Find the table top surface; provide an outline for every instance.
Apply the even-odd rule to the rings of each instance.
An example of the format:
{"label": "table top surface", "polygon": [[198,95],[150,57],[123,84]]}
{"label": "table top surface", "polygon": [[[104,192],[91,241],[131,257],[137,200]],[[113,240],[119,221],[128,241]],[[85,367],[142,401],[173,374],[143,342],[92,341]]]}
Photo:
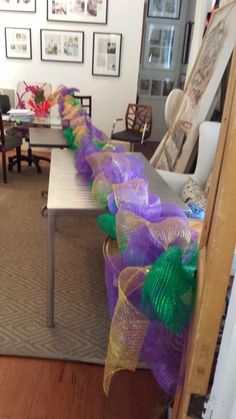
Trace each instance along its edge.
{"label": "table top surface", "polygon": [[29,130],[29,137],[30,145],[33,147],[47,147],[51,148],[56,147],[67,147],[68,149],[68,143],[67,139],[63,137],[63,131],[61,128],[45,127],[35,128],[37,127],[30,127]]}
{"label": "table top surface", "polygon": [[[88,184],[87,177],[79,174],[75,166],[75,157],[73,151],[66,149],[53,149],[51,155],[51,159],[49,185],[47,206],[48,210],[105,210],[92,197],[91,188]],[[160,196],[162,202],[174,203],[186,213],[190,211],[184,202],[179,197],[169,186],[141,153],[131,153],[144,161],[144,174],[147,178],[149,182],[149,191]]]}
{"label": "table top surface", "polygon": [[47,126],[61,127],[61,119],[59,116],[55,116],[49,115],[45,116],[25,115],[4,114],[3,113],[2,118],[4,122],[10,122],[33,126],[31,125],[35,125],[40,126],[40,125]]}

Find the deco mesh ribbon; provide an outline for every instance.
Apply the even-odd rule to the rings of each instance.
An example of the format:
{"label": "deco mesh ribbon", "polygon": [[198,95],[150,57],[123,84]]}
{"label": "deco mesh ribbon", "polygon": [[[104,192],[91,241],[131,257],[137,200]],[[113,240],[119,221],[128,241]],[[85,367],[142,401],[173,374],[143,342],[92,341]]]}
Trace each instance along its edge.
{"label": "deco mesh ribbon", "polygon": [[75,161],[77,170],[92,182],[91,195],[108,210],[97,219],[102,230],[117,239],[118,248],[115,254],[105,256],[105,278],[109,303],[109,310],[112,321],[104,374],[104,391],[108,394],[111,380],[116,371],[126,369],[135,370],[138,360],[144,360],[150,367],[160,386],[167,392],[173,395],[181,381],[179,370],[181,355],[187,338],[188,326],[194,303],[196,286],[195,275],[197,260],[197,234],[190,229],[187,217],[179,208],[172,204],[162,203],[159,196],[149,192],[148,182],[143,173],[143,163],[134,156],[125,154],[123,148],[112,145],[101,131],[92,125],[91,120],[71,94],[77,89],[60,86],[51,100],[57,100],[65,134],[71,149],[76,150]]}
{"label": "deco mesh ribbon", "polygon": [[128,298],[130,296],[142,287],[144,278],[146,274],[146,268],[132,268],[130,267],[123,270],[119,278],[119,295],[112,321],[104,373],[104,384],[103,384],[105,393],[108,394],[111,379],[115,372],[122,369],[128,369],[134,371],[136,367],[142,346],[148,327],[149,322],[148,318],[131,303]]}
{"label": "deco mesh ribbon", "polygon": [[153,319],[157,318],[166,325],[167,329],[171,332],[176,333],[181,333],[188,321],[192,311],[195,298],[195,293],[196,287],[195,278],[197,251],[193,254],[191,259],[185,264],[182,263],[181,247],[171,247],[160,256],[152,266],[146,277],[143,288],[142,301],[143,311],[149,319]]}

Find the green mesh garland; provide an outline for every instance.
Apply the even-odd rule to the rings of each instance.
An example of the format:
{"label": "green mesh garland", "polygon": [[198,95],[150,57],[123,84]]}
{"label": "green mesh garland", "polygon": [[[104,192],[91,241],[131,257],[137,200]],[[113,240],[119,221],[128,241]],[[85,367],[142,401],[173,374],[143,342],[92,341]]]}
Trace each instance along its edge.
{"label": "green mesh garland", "polygon": [[174,333],[179,333],[183,331],[190,318],[194,305],[196,290],[196,284],[195,275],[198,256],[197,250],[190,261],[186,264],[182,264],[182,256],[180,247],[176,246],[170,248],[160,256],[151,268],[145,279],[142,295],[142,310],[150,319],[157,318],[165,324],[168,330]]}
{"label": "green mesh garland", "polygon": [[109,236],[115,239],[117,238],[116,235],[116,216],[109,213],[106,214],[103,214],[98,216],[98,224],[102,231],[106,232]]}
{"label": "green mesh garland", "polygon": [[102,149],[104,147],[104,143],[99,142],[95,140],[94,139],[93,143],[98,149]]}
{"label": "green mesh garland", "polygon": [[67,139],[69,148],[73,150],[77,150],[77,148],[75,144],[74,143],[74,135],[72,130],[69,126],[68,128],[64,130],[63,136]]}

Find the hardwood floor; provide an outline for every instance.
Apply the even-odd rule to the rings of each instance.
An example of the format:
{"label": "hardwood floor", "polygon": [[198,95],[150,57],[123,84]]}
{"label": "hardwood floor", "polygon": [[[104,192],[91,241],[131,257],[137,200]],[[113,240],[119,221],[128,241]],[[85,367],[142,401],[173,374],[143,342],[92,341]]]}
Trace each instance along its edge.
{"label": "hardwood floor", "polygon": [[108,399],[104,394],[102,386],[103,376],[103,366],[70,362],[33,359],[1,356],[0,361],[0,419],[156,419],[161,418],[166,406],[168,398],[159,388],[150,371],[139,370],[134,373],[126,371],[121,372],[114,376]]}

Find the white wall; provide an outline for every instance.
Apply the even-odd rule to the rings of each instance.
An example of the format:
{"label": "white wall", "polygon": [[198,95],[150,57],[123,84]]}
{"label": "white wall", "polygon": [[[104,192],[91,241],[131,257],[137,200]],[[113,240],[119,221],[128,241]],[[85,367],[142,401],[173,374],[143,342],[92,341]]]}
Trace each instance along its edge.
{"label": "white wall", "polygon": [[[37,0],[37,13],[0,12],[0,83],[3,88],[15,88],[18,81],[24,80],[30,83],[49,81],[54,89],[61,83],[67,86],[77,86],[82,94],[92,95],[93,103],[93,123],[109,135],[114,117],[123,117],[128,103],[136,103],[137,85],[139,65],[144,0],[108,0],[108,15],[107,24],[87,24],[47,21],[46,14],[46,0]],[[84,64],[71,63],[40,61],[40,28],[56,30],[60,29],[84,31]],[[92,75],[92,54],[93,32],[109,32],[122,33],[121,68],[119,77],[104,77]],[[32,28],[32,60],[6,59],[4,27],[13,27]]]}

